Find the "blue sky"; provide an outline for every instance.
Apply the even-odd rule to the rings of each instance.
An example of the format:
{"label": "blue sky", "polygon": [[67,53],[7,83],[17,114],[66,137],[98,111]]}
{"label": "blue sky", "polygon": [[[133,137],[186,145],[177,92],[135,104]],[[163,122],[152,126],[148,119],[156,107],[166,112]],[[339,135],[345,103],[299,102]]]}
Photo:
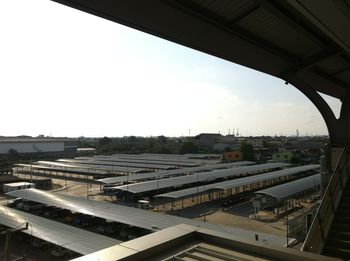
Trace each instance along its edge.
{"label": "blue sky", "polygon": [[[2,89],[2,100],[0,107],[2,121],[0,135],[19,135],[24,134],[36,136],[40,134],[58,136],[126,136],[130,135],[151,136],[161,135],[174,136],[188,135],[190,129],[192,135],[204,132],[218,132],[225,134],[234,129],[244,135],[295,135],[296,129],[303,135],[327,134],[326,126],[319,113],[309,100],[291,85],[285,85],[283,81],[235,64],[155,37],[70,8],[45,0],[13,0],[0,2],[0,30],[1,34],[0,51],[0,85]],[[334,99],[326,99],[335,110],[339,111],[339,102]]]}

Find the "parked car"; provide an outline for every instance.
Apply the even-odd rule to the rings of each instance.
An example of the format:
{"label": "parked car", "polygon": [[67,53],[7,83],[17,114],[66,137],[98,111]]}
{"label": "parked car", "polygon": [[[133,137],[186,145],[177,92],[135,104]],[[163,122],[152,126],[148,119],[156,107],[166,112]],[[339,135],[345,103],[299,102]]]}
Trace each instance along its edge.
{"label": "parked car", "polygon": [[89,223],[88,226],[91,227],[95,227],[106,223],[106,220],[102,218],[98,217],[93,217],[87,222]]}
{"label": "parked car", "polygon": [[21,201],[15,205],[15,208],[19,210],[22,210],[24,206],[24,204],[28,201],[24,200],[22,201]]}
{"label": "parked car", "polygon": [[50,206],[49,207],[45,207],[44,209],[43,216],[48,218],[53,216],[52,215],[52,214],[60,209],[58,207],[54,207]]}
{"label": "parked car", "polygon": [[84,216],[86,215],[79,213],[73,218],[73,219],[71,223],[74,225],[80,225],[84,219]]}
{"label": "parked car", "polygon": [[107,235],[111,235],[116,234],[121,230],[116,222],[105,222],[105,223],[98,226],[97,228],[97,232],[101,234]]}
{"label": "parked car", "polygon": [[67,223],[72,223],[74,219],[78,214],[79,213],[70,213],[72,214],[68,214],[64,219],[64,222]]}
{"label": "parked car", "polygon": [[119,236],[120,238],[125,240],[128,239],[129,233],[127,230],[122,230],[119,234]]}
{"label": "parked car", "polygon": [[51,252],[51,256],[52,255],[56,257],[60,257],[67,258],[67,259],[73,257],[73,252],[67,249],[60,246],[55,245],[52,250]]}
{"label": "parked car", "polygon": [[34,237],[32,242],[32,246],[45,250],[49,248],[50,247],[50,243],[46,241]]}
{"label": "parked car", "polygon": [[27,212],[31,212],[31,211],[39,209],[44,207],[45,206],[41,203],[34,202],[30,201],[29,201],[25,203],[24,202],[23,211]]}
{"label": "parked car", "polygon": [[65,209],[61,209],[55,213],[54,217],[56,218],[60,218],[64,217],[68,215],[70,215],[73,213],[69,210]]}
{"label": "parked car", "polygon": [[25,202],[24,201],[24,199],[20,198],[15,198],[15,199],[7,201],[7,206],[13,208],[15,208],[17,204]]}

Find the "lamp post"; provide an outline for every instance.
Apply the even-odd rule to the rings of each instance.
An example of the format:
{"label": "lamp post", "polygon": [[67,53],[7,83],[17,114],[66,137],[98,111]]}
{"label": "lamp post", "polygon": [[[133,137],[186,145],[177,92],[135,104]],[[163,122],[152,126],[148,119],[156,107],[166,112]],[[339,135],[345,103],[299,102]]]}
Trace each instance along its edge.
{"label": "lamp post", "polygon": [[[157,195],[159,195],[159,170],[157,173]],[[157,204],[157,212],[159,212],[159,204]]]}

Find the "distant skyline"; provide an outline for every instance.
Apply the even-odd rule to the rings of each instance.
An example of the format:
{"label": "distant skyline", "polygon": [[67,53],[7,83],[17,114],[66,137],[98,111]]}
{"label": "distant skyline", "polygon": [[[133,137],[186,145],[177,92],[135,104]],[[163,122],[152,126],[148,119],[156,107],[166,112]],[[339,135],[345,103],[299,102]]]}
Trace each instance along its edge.
{"label": "distant skyline", "polygon": [[[295,135],[298,128],[300,135],[323,135],[328,134],[324,121],[314,105],[301,93],[291,85],[287,85],[281,80],[235,64],[91,15],[47,0],[14,0],[0,2],[0,26],[1,30],[0,53],[0,82],[2,97],[0,104],[1,118],[0,136],[31,135],[79,137],[124,136],[187,136],[190,130],[191,137],[200,133],[219,133],[226,135],[230,131],[239,129],[240,134],[245,136],[268,135]],[[338,115],[340,108],[340,102],[334,98],[326,97],[327,101]]]}

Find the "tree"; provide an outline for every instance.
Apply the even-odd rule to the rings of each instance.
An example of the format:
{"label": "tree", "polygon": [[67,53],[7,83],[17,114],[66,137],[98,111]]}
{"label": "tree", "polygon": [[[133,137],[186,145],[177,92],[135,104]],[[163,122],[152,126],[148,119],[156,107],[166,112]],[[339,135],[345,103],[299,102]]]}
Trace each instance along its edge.
{"label": "tree", "polygon": [[98,140],[98,145],[102,146],[106,145],[110,145],[108,144],[112,143],[112,139],[105,136],[105,137],[102,138]]}
{"label": "tree", "polygon": [[254,161],[255,159],[255,158],[252,145],[244,141],[242,141],[240,147],[240,151],[242,155],[243,160],[247,160]]}
{"label": "tree", "polygon": [[226,146],[224,150],[224,152],[230,152],[231,150],[232,149],[228,146]]}
{"label": "tree", "polygon": [[163,143],[167,143],[167,138],[164,136],[162,135],[157,137],[157,142],[161,143],[165,144]]}
{"label": "tree", "polygon": [[11,148],[8,152],[9,155],[12,156],[18,156],[18,154],[19,154],[17,150]]}
{"label": "tree", "polygon": [[193,153],[198,153],[199,151],[198,147],[192,142],[185,142],[180,149],[180,154]]}
{"label": "tree", "polygon": [[128,142],[132,143],[136,143],[137,141],[137,137],[133,136],[129,136],[128,138]]}

